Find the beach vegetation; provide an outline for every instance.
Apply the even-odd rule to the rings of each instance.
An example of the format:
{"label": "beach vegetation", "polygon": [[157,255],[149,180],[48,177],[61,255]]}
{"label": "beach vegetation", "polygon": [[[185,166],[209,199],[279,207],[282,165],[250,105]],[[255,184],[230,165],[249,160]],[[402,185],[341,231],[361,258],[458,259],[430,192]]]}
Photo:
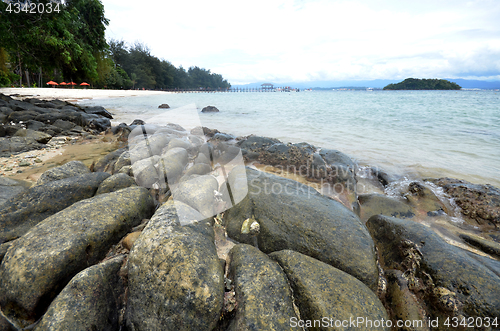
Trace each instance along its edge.
{"label": "beach vegetation", "polygon": [[0,86],[9,86],[13,84],[17,86],[43,86],[49,80],[78,82],[85,81],[90,82],[93,87],[121,89],[139,88],[152,89],[188,89],[199,88],[220,89],[229,88],[230,84],[219,75],[212,73],[208,70],[195,67],[190,68],[187,72],[181,68],[177,68],[167,61],[153,56],[147,46],[138,41],[129,47],[124,41],[106,40],[105,31],[109,21],[105,16],[104,7],[100,0],[68,0],[58,6],[59,10],[45,11],[45,3],[40,0],[31,0],[32,6],[45,12],[34,12],[26,10],[6,10],[10,3],[12,8],[17,3],[22,4],[21,0],[15,0],[9,3],[0,1]]}
{"label": "beach vegetation", "polygon": [[387,90],[459,90],[462,88],[457,84],[444,79],[422,79],[408,78],[403,81],[395,84],[389,84],[382,89]]}

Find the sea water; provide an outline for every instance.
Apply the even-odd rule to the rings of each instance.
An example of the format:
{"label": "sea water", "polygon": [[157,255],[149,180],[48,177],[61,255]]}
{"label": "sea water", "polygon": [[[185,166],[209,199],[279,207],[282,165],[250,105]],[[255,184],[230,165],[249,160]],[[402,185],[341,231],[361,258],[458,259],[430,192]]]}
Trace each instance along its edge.
{"label": "sea water", "polygon": [[[129,124],[135,119],[141,119],[147,122],[159,114],[175,114],[177,108],[192,104],[197,108],[202,125],[239,136],[252,134],[277,138],[284,142],[307,142],[319,147],[341,150],[362,165],[375,166],[392,174],[409,177],[452,177],[480,184],[491,184],[500,188],[500,93],[496,91],[337,91],[209,93],[167,93],[154,96],[91,100],[80,102],[85,105],[101,105],[114,114],[114,123],[125,122]],[[209,105],[219,108],[220,113],[201,113],[202,108]],[[159,104],[167,103],[171,109],[158,109]]]}

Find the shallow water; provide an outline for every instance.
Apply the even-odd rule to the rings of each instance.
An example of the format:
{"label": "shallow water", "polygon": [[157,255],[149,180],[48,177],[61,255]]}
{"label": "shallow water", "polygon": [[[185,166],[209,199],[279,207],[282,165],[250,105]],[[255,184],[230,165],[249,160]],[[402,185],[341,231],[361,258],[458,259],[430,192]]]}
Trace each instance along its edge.
{"label": "shallow water", "polygon": [[[175,108],[193,104],[197,106],[202,125],[237,135],[257,134],[277,138],[285,142],[308,142],[320,147],[337,149],[349,155],[363,165],[378,166],[388,172],[408,177],[454,177],[482,184],[488,183],[500,187],[500,93],[493,91],[314,91],[310,92],[242,93],[184,93],[153,96],[82,101],[82,105],[103,105],[115,115],[115,121],[128,123],[137,118],[147,121],[160,114],[175,114]],[[217,107],[220,113],[203,114],[199,112],[204,107],[209,105]],[[172,109],[157,109],[162,102],[169,104]]]}

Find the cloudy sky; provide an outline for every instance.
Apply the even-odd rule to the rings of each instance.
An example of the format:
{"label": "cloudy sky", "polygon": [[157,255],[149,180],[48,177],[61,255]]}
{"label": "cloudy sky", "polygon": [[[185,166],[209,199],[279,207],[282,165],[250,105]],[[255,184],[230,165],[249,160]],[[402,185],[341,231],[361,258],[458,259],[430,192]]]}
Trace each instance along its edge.
{"label": "cloudy sky", "polygon": [[260,81],[288,82],[327,81],[420,78],[454,78],[500,80],[500,0],[477,0],[473,1],[455,0],[348,0],[254,0],[250,1],[230,0],[151,0],[147,1],[125,0],[102,0],[110,23],[107,30],[107,37],[132,43],[139,41],[147,45],[153,55],[187,69],[195,65],[223,75],[233,85]]}

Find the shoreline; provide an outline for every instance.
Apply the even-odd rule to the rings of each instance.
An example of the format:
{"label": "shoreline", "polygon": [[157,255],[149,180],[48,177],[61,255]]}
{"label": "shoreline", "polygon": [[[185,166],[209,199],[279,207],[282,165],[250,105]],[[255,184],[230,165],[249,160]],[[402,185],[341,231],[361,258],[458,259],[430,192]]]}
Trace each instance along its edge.
{"label": "shoreline", "polygon": [[139,96],[143,96],[165,94],[169,94],[174,92],[161,91],[139,90],[110,90],[88,89],[49,88],[0,88],[0,93],[18,98],[36,97],[45,100],[50,100],[57,99],[65,101],[78,101],[90,99],[96,99],[117,98]]}

